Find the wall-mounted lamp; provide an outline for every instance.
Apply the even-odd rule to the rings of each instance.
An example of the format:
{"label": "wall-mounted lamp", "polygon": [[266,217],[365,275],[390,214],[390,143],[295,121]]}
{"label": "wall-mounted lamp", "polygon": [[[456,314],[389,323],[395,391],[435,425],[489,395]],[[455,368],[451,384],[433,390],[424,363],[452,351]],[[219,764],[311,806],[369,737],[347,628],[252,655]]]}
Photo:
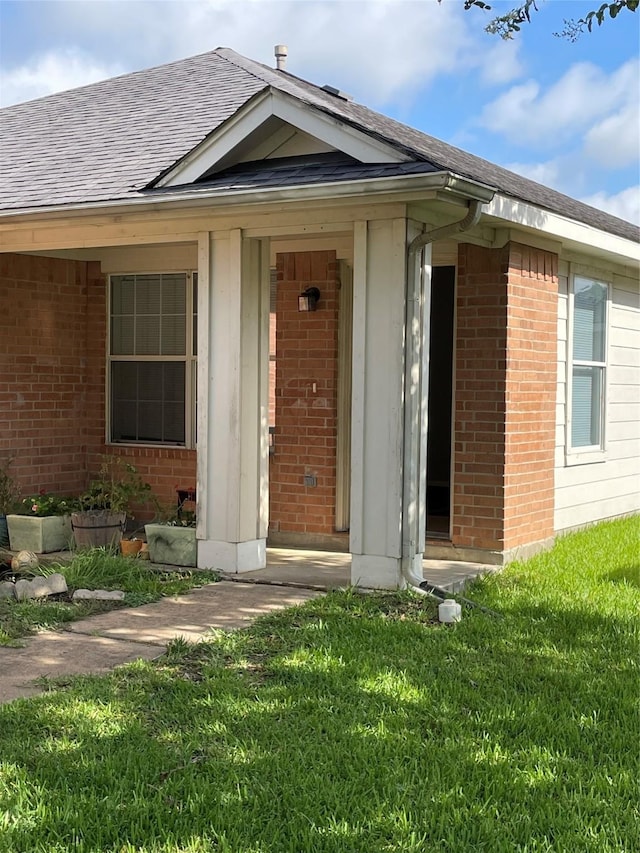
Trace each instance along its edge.
{"label": "wall-mounted lamp", "polygon": [[298,296],[298,312],[306,312],[315,311],[318,302],[320,298],[320,290],[316,287],[310,287]]}

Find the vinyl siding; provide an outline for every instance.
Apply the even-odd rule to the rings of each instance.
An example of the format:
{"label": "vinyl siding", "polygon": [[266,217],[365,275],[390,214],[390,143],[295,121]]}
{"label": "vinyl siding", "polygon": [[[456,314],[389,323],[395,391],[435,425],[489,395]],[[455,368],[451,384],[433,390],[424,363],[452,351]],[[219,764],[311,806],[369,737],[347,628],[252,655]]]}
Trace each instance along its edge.
{"label": "vinyl siding", "polygon": [[567,465],[566,452],[566,401],[569,264],[561,261],[559,272],[558,341],[558,386],[556,416],[555,488],[555,510],[554,525],[557,532],[599,520],[640,510],[640,294],[637,280],[624,275],[599,271],[598,276],[612,284],[609,319],[608,372],[605,437],[606,449],[600,460]]}

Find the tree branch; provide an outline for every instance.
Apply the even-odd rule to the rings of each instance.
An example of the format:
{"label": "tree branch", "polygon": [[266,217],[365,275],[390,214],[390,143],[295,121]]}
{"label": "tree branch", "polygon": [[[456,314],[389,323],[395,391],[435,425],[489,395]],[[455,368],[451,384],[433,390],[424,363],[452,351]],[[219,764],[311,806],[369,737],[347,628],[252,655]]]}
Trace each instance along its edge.
{"label": "tree branch", "polygon": [[[585,30],[591,32],[595,24],[601,26],[608,18],[615,19],[621,11],[625,9],[634,13],[640,5],[640,0],[613,0],[613,2],[605,2],[598,8],[587,13],[584,18],[576,20],[565,20],[564,30],[554,34],[574,42],[583,34]],[[519,32],[522,24],[531,23],[531,13],[539,11],[538,0],[526,0],[505,14],[493,18],[485,28],[486,32],[497,35],[506,40],[513,38],[514,33]],[[464,9],[478,8],[485,12],[491,11],[491,5],[483,0],[464,0]]]}

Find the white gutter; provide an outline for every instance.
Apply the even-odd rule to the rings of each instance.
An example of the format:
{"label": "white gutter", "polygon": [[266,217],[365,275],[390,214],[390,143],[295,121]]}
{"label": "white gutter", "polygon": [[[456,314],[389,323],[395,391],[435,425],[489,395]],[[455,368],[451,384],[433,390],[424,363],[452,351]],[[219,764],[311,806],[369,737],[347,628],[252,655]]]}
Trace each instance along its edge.
{"label": "white gutter", "polygon": [[[419,554],[421,562],[424,548],[420,526],[420,501],[426,500],[426,439],[422,425],[426,416],[426,409],[428,398],[428,353],[426,335],[430,312],[430,294],[426,292],[427,285],[418,253],[427,245],[470,229],[476,225],[482,213],[481,202],[476,199],[471,199],[467,215],[460,220],[418,235],[408,246],[405,302],[406,308],[405,333],[404,422],[403,461],[402,537],[402,550],[401,569],[403,578],[409,588],[422,595],[431,595],[420,587],[425,579],[414,572],[414,562]],[[419,393],[408,393],[414,382],[413,372],[416,361],[410,356],[419,352],[421,361]],[[413,506],[413,517],[409,516]]]}
{"label": "white gutter", "polygon": [[228,205],[263,203],[286,201],[303,201],[364,196],[393,193],[397,194],[425,191],[446,191],[461,199],[478,198],[486,203],[492,199],[495,191],[483,184],[460,177],[452,173],[443,171],[379,178],[366,178],[344,182],[333,182],[297,185],[289,188],[245,188],[237,190],[213,190],[205,186],[180,190],[149,191],[146,195],[137,194],[134,198],[71,204],[53,205],[35,208],[21,208],[13,210],[0,210],[0,219],[27,217],[31,219],[52,214],[79,215],[107,210],[115,215],[140,208],[158,211],[180,206],[211,206],[213,202]]}

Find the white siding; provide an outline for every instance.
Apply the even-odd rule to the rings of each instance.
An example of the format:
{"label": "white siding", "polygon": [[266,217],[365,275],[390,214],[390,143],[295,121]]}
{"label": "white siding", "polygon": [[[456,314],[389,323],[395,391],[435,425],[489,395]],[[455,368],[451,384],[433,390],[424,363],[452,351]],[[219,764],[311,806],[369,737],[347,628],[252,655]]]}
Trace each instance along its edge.
{"label": "white siding", "polygon": [[566,464],[565,443],[569,264],[561,260],[559,270],[558,348],[558,387],[557,398],[555,472],[555,530],[559,531],[614,516],[640,510],[640,296],[638,280],[613,272],[600,274],[601,279],[612,283],[609,320],[608,385],[606,408],[606,451],[600,460],[576,464]]}

